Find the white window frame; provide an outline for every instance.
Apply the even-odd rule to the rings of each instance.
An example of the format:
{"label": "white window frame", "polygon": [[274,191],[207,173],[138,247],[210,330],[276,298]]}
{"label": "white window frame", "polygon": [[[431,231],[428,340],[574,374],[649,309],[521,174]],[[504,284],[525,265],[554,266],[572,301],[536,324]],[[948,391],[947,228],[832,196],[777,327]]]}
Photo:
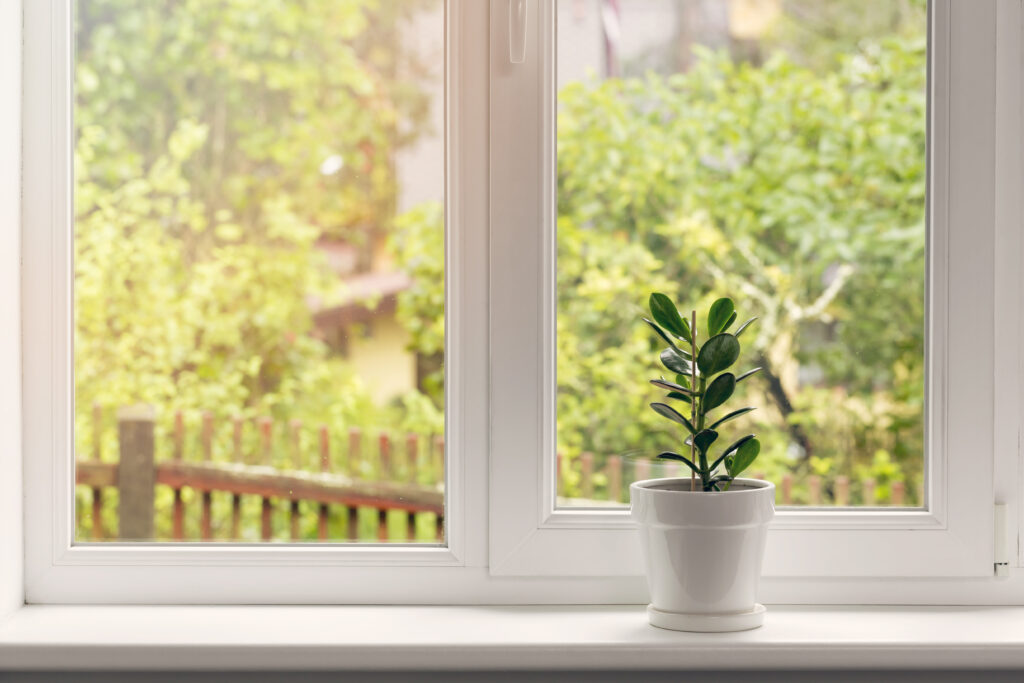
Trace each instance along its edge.
{"label": "white window frame", "polygon": [[[428,601],[411,578],[430,571],[465,567],[467,548],[464,454],[484,451],[486,441],[470,427],[483,421],[475,396],[487,390],[466,371],[486,362],[471,346],[486,330],[482,305],[471,299],[463,280],[482,280],[483,273],[470,268],[450,268],[446,288],[447,352],[463,362],[446,364],[446,544],[442,546],[323,544],[74,544],[74,501],[72,334],[72,100],[72,0],[44,0],[24,4],[23,217],[23,328],[24,348],[25,588],[28,602],[151,601],[297,602],[322,600],[327,602]],[[465,196],[475,179],[464,171],[474,160],[462,157],[460,121],[480,104],[462,94],[470,63],[458,54],[466,24],[475,19],[470,2],[451,0],[444,19],[450,54],[445,68],[448,152],[446,160],[446,261],[457,264],[469,263],[484,241],[466,228],[464,216],[475,208],[452,198]]]}
{"label": "white window frame", "polygon": [[[998,121],[1003,141],[1017,144],[1000,158],[1019,156],[1020,3],[998,4],[1011,29],[1001,31],[1000,75],[1017,74],[1017,82],[1003,78],[997,117],[997,4],[934,1],[930,18],[930,158],[928,271],[927,510],[780,510],[770,529],[765,561],[767,601],[802,602],[812,593],[842,602],[856,589],[859,596],[908,595],[903,589],[879,591],[877,578],[991,577],[993,571],[996,438],[1006,450],[998,454],[1003,476],[1016,472],[1019,404],[1015,395],[1019,364],[1017,345],[997,344],[995,306],[1000,296],[1000,339],[1015,342],[1021,302],[1015,264],[995,261],[997,231],[1002,242],[1014,236],[1013,207],[1007,207],[996,224],[996,196],[1019,195],[1019,175],[996,178]],[[635,575],[641,571],[636,536],[626,511],[555,509],[554,323],[555,313],[555,3],[527,0],[527,60],[513,65],[508,58],[507,2],[492,0],[491,143],[491,311],[492,367],[492,421],[490,570],[497,575]],[[994,418],[994,394],[999,388],[1003,402],[998,424]],[[1013,502],[1017,492],[1001,489],[1000,498]]]}
{"label": "white window frame", "polygon": [[[553,252],[549,220],[553,204],[552,151],[540,133],[553,103],[553,80],[537,61],[539,36],[553,39],[553,0],[528,0],[527,63],[508,65],[508,0],[448,0],[446,163],[448,389],[447,548],[181,545],[71,545],[70,218],[70,0],[25,0],[23,25],[0,24],[5,45],[23,45],[21,230],[11,221],[0,226],[0,245],[21,249],[21,288],[0,288],[0,323],[20,306],[21,339],[0,339],[0,380],[21,371],[20,413],[0,413],[5,438],[0,455],[3,505],[23,498],[24,526],[0,534],[0,613],[15,603],[19,593],[27,603],[317,603],[321,604],[644,603],[647,594],[623,512],[553,512],[553,381],[550,334]],[[957,256],[949,278],[949,309],[995,354],[979,377],[963,378],[952,360],[947,379],[980,401],[966,407],[951,399],[946,409],[993,427],[976,442],[990,479],[943,494],[964,468],[963,434],[947,434],[942,468],[931,468],[932,513],[857,513],[851,517],[783,512],[770,538],[763,601],[799,603],[1024,603],[1024,574],[1015,568],[1009,581],[991,580],[992,499],[1011,504],[1011,521],[1023,520],[1019,456],[1021,283],[1015,272],[1020,256],[1020,0],[979,4],[937,0],[951,38],[948,83],[956,97],[949,110],[947,200],[932,206],[933,221],[948,214],[950,225],[978,224],[981,235],[951,229],[948,243],[930,247]],[[867,553],[888,553],[897,537],[909,549],[881,568]],[[955,357],[965,341],[957,328],[950,330],[945,358]],[[0,110],[0,126],[17,125],[17,118]],[[861,542],[855,555],[837,539]],[[995,278],[971,278],[987,266]],[[787,554],[800,555],[804,564],[784,562]],[[969,296],[979,288],[990,294],[976,301]]]}

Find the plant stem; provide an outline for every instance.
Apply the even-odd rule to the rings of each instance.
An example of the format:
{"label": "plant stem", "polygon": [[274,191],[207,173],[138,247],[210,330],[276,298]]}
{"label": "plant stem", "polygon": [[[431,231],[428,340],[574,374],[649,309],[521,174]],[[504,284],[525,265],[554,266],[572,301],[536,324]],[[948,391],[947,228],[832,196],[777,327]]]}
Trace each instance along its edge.
{"label": "plant stem", "polygon": [[[696,318],[696,310],[691,310],[691,388],[694,392],[696,389],[697,333]],[[695,394],[691,394],[691,425],[696,425],[697,403],[698,398]],[[691,437],[691,462],[695,462],[695,433]],[[691,492],[696,490],[696,472],[691,469]]]}

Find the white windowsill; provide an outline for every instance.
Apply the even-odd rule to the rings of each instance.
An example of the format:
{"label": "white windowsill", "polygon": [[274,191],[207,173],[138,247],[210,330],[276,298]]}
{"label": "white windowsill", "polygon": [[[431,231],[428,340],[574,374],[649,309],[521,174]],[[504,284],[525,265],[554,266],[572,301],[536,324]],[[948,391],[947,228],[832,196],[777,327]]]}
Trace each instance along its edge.
{"label": "white windowsill", "polygon": [[1024,668],[1024,607],[811,607],[771,606],[763,629],[731,634],[692,634],[664,631],[648,626],[642,606],[547,607],[456,606],[444,607],[322,606],[26,606],[0,623],[0,669],[123,669],[203,670],[218,669],[630,669],[719,668]]}

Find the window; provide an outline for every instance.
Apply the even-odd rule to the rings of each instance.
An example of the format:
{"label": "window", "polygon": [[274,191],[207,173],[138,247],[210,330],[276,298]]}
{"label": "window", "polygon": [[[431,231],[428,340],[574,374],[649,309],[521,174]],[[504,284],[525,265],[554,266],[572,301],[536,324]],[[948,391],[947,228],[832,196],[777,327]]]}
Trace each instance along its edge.
{"label": "window", "polygon": [[[201,540],[210,520],[209,543],[174,543],[175,485],[157,483],[156,543],[85,542],[93,534],[91,481],[75,507],[73,453],[91,454],[92,401],[71,400],[80,368],[72,363],[76,288],[72,238],[85,177],[71,162],[79,140],[72,105],[83,95],[72,67],[76,47],[72,2],[25,3],[24,253],[25,594],[30,602],[144,603],[642,603],[645,594],[634,531],[623,506],[593,504],[608,487],[604,457],[633,447],[625,429],[608,449],[559,441],[584,428],[565,420],[558,407],[566,304],[587,312],[589,292],[560,289],[562,248],[603,247],[565,219],[563,179],[587,153],[587,163],[605,173],[609,151],[580,139],[574,161],[558,115],[574,106],[571,97],[596,97],[631,85],[625,81],[560,84],[570,59],[628,78],[662,58],[625,23],[630,12],[675,11],[676,3],[525,0],[525,25],[514,25],[516,0],[445,0],[442,134],[382,182],[426,178],[443,196],[416,195],[409,202],[444,198],[444,544],[425,528],[434,522],[425,516],[414,530],[422,544],[378,543],[381,517],[371,513],[356,534],[366,544],[347,541],[347,505],[329,501],[326,533],[321,533],[321,500],[300,501],[294,535],[291,496],[212,492],[207,515],[201,490],[191,500],[183,532]],[[920,484],[907,477],[903,506],[863,506],[851,469],[849,506],[804,505],[780,511],[770,533],[765,567],[764,601],[841,602],[997,602],[1006,596],[992,579],[994,501],[1016,503],[1020,284],[1018,276],[1019,37],[1001,12],[1019,9],[941,1],[904,4],[928,67],[900,70],[901,77],[927,80],[924,160],[920,146],[906,152],[918,182],[907,197],[903,238],[918,248],[920,339],[911,336],[906,353],[922,355]],[[174,471],[176,410],[182,410],[183,462],[199,470],[233,464],[236,410],[206,418],[199,400],[160,411],[153,421],[154,461]],[[315,178],[295,212],[348,211],[347,192],[366,198],[346,151],[315,148],[308,161]],[[787,2],[700,2],[713,15],[692,42],[713,43],[712,21],[739,11],[730,35],[755,70],[757,28],[785,9]],[[352,334],[331,330],[314,339],[319,352],[337,357],[382,353],[388,326],[348,308],[338,314]],[[270,431],[285,470],[293,464],[291,417],[302,417],[298,451],[317,481],[349,476],[342,470],[319,474],[319,418],[283,414]],[[832,372],[833,340],[844,331],[826,326],[810,326],[795,387],[811,387]],[[233,495],[259,515],[270,497],[272,543],[264,543],[262,520],[248,532],[232,530]],[[262,409],[242,414],[242,454],[260,454]],[[821,476],[823,504],[833,470],[794,472],[793,501],[812,503],[808,478]],[[117,401],[103,401],[100,459],[112,458]],[[819,296],[840,276],[835,258],[799,264],[813,270]],[[418,384],[440,369],[439,358],[419,357],[409,371]],[[296,160],[283,156],[242,183],[277,178]],[[347,467],[343,436],[328,429],[332,469]],[[313,118],[284,114],[266,145],[287,139],[290,121],[304,125]],[[360,261],[352,248],[326,250],[325,260],[336,265]],[[436,44],[440,23],[402,44],[418,48]],[[385,516],[389,540],[402,540],[408,518]],[[640,313],[640,302],[626,302],[617,313],[624,331]],[[643,385],[648,371],[609,376],[615,386]],[[585,452],[593,452],[593,491],[580,489]],[[229,243],[236,212],[211,216]],[[112,533],[121,510],[106,499],[99,509]],[[574,20],[593,55],[570,49]],[[920,134],[921,96],[904,104]],[[877,306],[914,330],[914,314]],[[560,442],[569,489],[559,489],[557,463]],[[227,94],[246,69],[225,71]],[[695,279],[703,297],[722,283]],[[786,67],[811,79],[819,65]],[[286,28],[309,17],[286,17],[274,25]],[[310,144],[325,145],[327,136],[309,131]],[[593,350],[612,352],[615,345],[594,340]],[[210,439],[210,466],[204,462],[204,432]],[[343,11],[344,3],[323,3],[322,11]],[[269,87],[268,74],[244,87]],[[387,216],[404,214],[410,205],[394,205]],[[610,96],[609,107],[624,107],[629,101]],[[577,101],[594,118],[605,112]],[[353,114],[371,128],[383,122]],[[617,276],[606,261],[593,268]],[[634,473],[622,467],[621,489]]]}
{"label": "window", "polygon": [[444,8],[442,3],[244,3],[228,6],[156,5],[135,0],[77,0],[74,4],[74,233],[75,541],[332,542],[443,543],[444,475],[444,231],[443,216]]}
{"label": "window", "polygon": [[763,446],[753,476],[777,482],[781,506],[922,507],[924,490],[924,308],[927,106],[927,2],[897,4],[886,0],[852,3],[687,3],[665,0],[639,3],[571,2],[556,8],[556,342],[558,505],[579,507],[626,503],[625,481],[680,474],[679,463],[650,462],[651,454],[683,448],[666,421],[647,406],[665,399],[642,380],[664,374],[648,329],[639,324],[645,291],[658,290],[703,312],[717,296],[731,296],[744,319],[759,317],[743,336],[743,371],[761,368],[738,385],[731,407],[750,405],[756,410],[730,423],[724,441],[755,431]]}
{"label": "window", "polygon": [[[670,186],[677,166],[727,164],[713,134],[725,135],[737,155],[756,142],[744,136],[739,113],[722,112],[722,121],[692,121],[700,134],[670,128],[679,120],[711,107],[728,87],[724,74],[735,68],[752,80],[779,63],[767,58],[761,67],[724,64],[712,53],[696,51],[697,70],[664,79],[655,70],[638,82],[620,78],[601,84],[563,86],[564,70],[578,69],[587,52],[558,43],[582,22],[603,27],[604,42],[597,41],[597,69],[624,69],[629,48],[643,69],[660,58],[622,23],[631,11],[636,29],[664,36],[670,22],[636,18],[646,12],[671,11],[676,3],[650,2],[624,11],[622,3],[600,3],[599,18],[589,3],[530,4],[525,62],[492,61],[492,255],[492,302],[491,353],[502,360],[492,373],[492,484],[491,569],[500,574],[635,574],[635,540],[627,515],[621,510],[567,505],[556,498],[557,451],[568,439],[587,439],[594,433],[567,420],[566,396],[592,389],[575,374],[569,354],[579,336],[563,315],[567,305],[595,328],[603,316],[616,317],[615,333],[627,335],[625,320],[640,318],[645,290],[680,286],[671,279],[691,252],[671,241],[690,228],[691,248],[703,257],[727,238],[679,222],[708,220],[711,202],[720,213],[727,211],[728,167],[701,176],[664,202],[646,201],[654,192],[641,174],[659,172]],[[920,510],[813,508],[780,512],[770,534],[765,571],[789,600],[785,576],[990,575],[993,491],[988,470],[967,484],[973,453],[992,449],[988,436],[970,446],[971,421],[987,416],[994,384],[989,357],[972,370],[961,362],[972,344],[992,344],[992,252],[994,233],[977,226],[990,223],[992,182],[995,152],[990,132],[997,101],[990,74],[996,50],[973,50],[967,45],[995,27],[954,3],[935,2],[928,8],[927,207],[917,180],[904,198],[911,223],[881,219],[887,230],[901,224],[910,243],[920,245],[927,224],[926,293],[921,295],[927,375],[921,464],[925,479]],[[642,402],[640,389],[651,371],[643,366],[628,375],[616,374],[622,354],[651,354],[646,334],[637,328],[637,341],[594,345],[580,353],[611,390],[594,389],[593,404],[605,401],[604,414],[592,409],[581,421],[610,419],[617,449],[630,448],[630,439],[648,438],[642,427],[626,426]],[[574,249],[586,251],[592,265],[608,258],[592,288],[569,281],[559,261]],[[638,254],[628,235],[641,217],[662,251]],[[920,137],[921,105],[910,94],[901,104],[910,141]],[[703,85],[711,94],[695,103],[659,108],[660,100]],[[639,271],[646,282],[632,300],[623,301],[615,278]],[[799,266],[818,271],[821,292],[840,275],[837,269],[802,255]],[[701,293],[726,285],[708,273],[688,286]],[[781,80],[755,101],[766,107],[792,82]],[[650,216],[692,196],[688,211]],[[596,185],[571,176],[584,163],[597,178]],[[911,151],[905,159],[923,175],[923,153]],[[797,199],[787,216],[797,218],[812,205]],[[643,140],[638,115],[654,130],[654,141]],[[905,65],[899,77],[921,80],[921,70]],[[774,12],[774,3],[725,3]],[[815,182],[828,174],[818,147]],[[805,71],[795,64],[785,68],[786,79],[798,79]],[[830,210],[849,220],[852,206],[839,203]],[[912,329],[913,313],[889,311]],[[700,6],[725,21],[724,10],[706,2]],[[776,191],[766,200],[783,202],[794,194]],[[757,201],[755,192],[746,187],[739,203]],[[694,5],[687,5],[685,27],[693,28]],[[576,141],[571,137],[587,126],[592,139]],[[828,246],[856,254],[856,242]],[[507,47],[509,38],[495,25],[495,37]],[[751,287],[739,274],[728,286]],[[743,30],[765,17],[751,13]],[[801,153],[791,140],[783,154]],[[877,310],[884,311],[889,299],[878,297]],[[887,163],[900,163],[886,146]],[[795,243],[781,259],[800,253]],[[858,98],[868,97],[870,88],[858,88]],[[817,231],[825,220],[807,219]],[[870,132],[853,128],[850,139]],[[755,253],[760,244],[740,244]],[[756,151],[771,153],[763,142]]]}

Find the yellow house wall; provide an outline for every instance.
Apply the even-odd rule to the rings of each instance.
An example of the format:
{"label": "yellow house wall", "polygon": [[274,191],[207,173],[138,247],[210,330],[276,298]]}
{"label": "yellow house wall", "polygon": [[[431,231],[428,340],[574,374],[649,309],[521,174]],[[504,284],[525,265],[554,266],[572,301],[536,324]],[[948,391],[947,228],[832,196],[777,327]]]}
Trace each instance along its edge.
{"label": "yellow house wall", "polygon": [[364,382],[375,401],[383,403],[416,387],[416,356],[407,350],[410,340],[409,333],[391,316],[379,316],[366,324],[368,333],[350,340],[348,358]]}

